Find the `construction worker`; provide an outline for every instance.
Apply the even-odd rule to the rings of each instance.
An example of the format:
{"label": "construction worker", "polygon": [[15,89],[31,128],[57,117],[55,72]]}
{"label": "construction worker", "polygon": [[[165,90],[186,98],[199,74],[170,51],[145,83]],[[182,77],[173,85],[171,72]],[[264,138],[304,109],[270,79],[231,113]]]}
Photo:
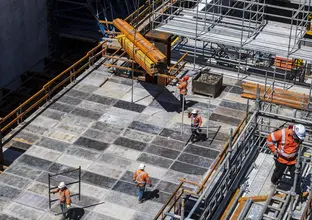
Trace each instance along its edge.
{"label": "construction worker", "polygon": [[59,193],[59,197],[60,205],[62,213],[62,219],[64,219],[66,218],[66,214],[68,209],[71,208],[71,204],[70,193],[69,189],[67,187],[64,182],[61,182],[58,186],[58,188],[51,191],[51,193],[56,194],[54,193]]}
{"label": "construction worker", "polygon": [[304,139],[306,134],[306,130],[304,126],[300,124],[296,124],[296,125],[281,129],[274,132],[268,135],[266,143],[274,155],[275,163],[275,168],[272,176],[271,181],[273,185],[277,185],[283,174],[287,166],[291,174],[293,180],[294,175],[297,153],[300,145]]}
{"label": "construction worker", "polygon": [[139,167],[139,170],[135,171],[133,176],[133,180],[138,188],[138,199],[139,203],[142,203],[144,200],[144,195],[146,184],[149,184],[150,187],[152,187],[152,184],[148,174],[144,171],[145,167],[145,164],[141,163]]}
{"label": "construction worker", "polygon": [[185,97],[187,94],[187,88],[188,84],[189,76],[184,76],[183,79],[179,79],[179,85],[178,83],[177,87],[180,91],[180,105],[182,110],[183,106],[183,99],[184,101],[184,110],[186,107],[186,101]]}
{"label": "construction worker", "polygon": [[200,112],[196,109],[193,109],[192,112],[188,113],[188,117],[191,118],[191,127],[192,135],[191,142],[193,142],[199,139],[201,129],[200,128],[202,125],[202,119],[200,115],[198,113]]}

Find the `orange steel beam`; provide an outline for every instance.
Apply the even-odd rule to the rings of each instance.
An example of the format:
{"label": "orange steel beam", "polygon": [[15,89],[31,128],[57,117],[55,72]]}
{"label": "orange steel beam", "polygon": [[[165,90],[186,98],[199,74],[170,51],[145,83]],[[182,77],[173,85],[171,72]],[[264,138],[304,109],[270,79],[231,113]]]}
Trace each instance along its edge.
{"label": "orange steel beam", "polygon": [[118,28],[127,38],[145,54],[150,59],[155,63],[165,63],[166,59],[166,56],[157,49],[154,45],[144,38],[141,34],[134,30],[134,28],[125,21],[121,19],[115,19],[113,22],[116,28]]}
{"label": "orange steel beam", "polygon": [[238,219],[238,218],[244,207],[246,202],[244,199],[243,201],[241,201],[235,211],[231,217],[231,219],[235,220]]}

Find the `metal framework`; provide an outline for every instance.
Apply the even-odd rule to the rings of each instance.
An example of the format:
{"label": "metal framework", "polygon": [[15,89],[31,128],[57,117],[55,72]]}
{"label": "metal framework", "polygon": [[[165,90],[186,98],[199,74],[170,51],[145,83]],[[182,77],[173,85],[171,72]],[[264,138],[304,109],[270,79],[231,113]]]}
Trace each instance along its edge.
{"label": "metal framework", "polygon": [[[175,49],[182,52],[188,52],[193,58],[194,68],[201,68],[197,65],[210,65],[215,64],[234,68],[237,72],[237,78],[241,80],[242,74],[251,72],[279,76],[280,80],[285,82],[290,80],[295,81],[303,81],[302,76],[297,78],[298,73],[288,70],[276,70],[276,68],[271,68],[271,61],[274,56],[281,56],[287,59],[300,59],[304,61],[304,66],[311,63],[312,51],[308,44],[311,44],[311,40],[304,38],[308,21],[308,16],[311,9],[311,0],[305,0],[298,2],[298,8],[295,9],[268,4],[263,0],[240,0],[228,1],[228,5],[224,5],[222,0],[182,0],[175,3],[171,0],[171,4],[167,4],[168,9],[165,12],[153,10],[152,15],[155,18],[160,15],[161,19],[152,19],[152,26],[158,30],[171,33],[187,39],[186,43]],[[277,8],[291,14],[290,16],[268,13],[268,8]],[[285,23],[277,22],[273,20],[284,20]],[[202,61],[204,57],[204,64]]]}
{"label": "metal framework", "polygon": [[[248,119],[244,127],[233,139],[230,131],[230,139],[228,144],[226,150],[221,152],[221,159],[218,166],[212,168],[213,175],[208,175],[208,185],[204,185],[195,193],[191,194],[185,191],[181,184],[180,191],[176,189],[176,198],[178,195],[178,200],[174,202],[179,208],[173,209],[174,205],[168,206],[170,202],[167,203],[154,219],[168,219],[165,217],[170,217],[187,220],[196,219],[204,220],[209,219],[231,219],[234,211],[237,206],[237,202],[249,188],[246,179],[254,168],[254,163],[259,153],[266,154],[271,153],[266,146],[265,141],[267,135],[276,129],[284,127],[289,123],[299,123],[303,124],[308,128],[308,132],[306,140],[303,144],[302,151],[299,151],[297,160],[302,162],[301,170],[297,165],[294,184],[291,183],[291,191],[284,191],[279,188],[273,188],[267,198],[264,206],[262,205],[262,213],[258,214],[257,219],[290,219],[294,215],[296,207],[300,201],[295,192],[296,181],[303,186],[303,182],[308,180],[309,173],[312,169],[309,158],[312,151],[311,130],[312,120],[307,120],[291,116],[283,114],[280,107],[269,103],[260,103],[259,92],[255,107],[252,114],[248,114]],[[244,219],[253,207],[253,201],[245,202],[238,219]],[[312,214],[307,210],[311,209],[311,198],[309,198],[307,203],[303,203],[304,209],[302,216]],[[277,214],[275,217],[268,209],[274,208],[272,205],[273,200],[279,201],[280,207],[275,208]],[[284,197],[280,198],[276,197],[277,192],[283,193]],[[310,190],[312,186],[309,182]],[[311,197],[311,191],[310,192],[309,197]]]}
{"label": "metal framework", "polygon": [[78,184],[78,193],[71,195],[71,197],[76,196],[78,196],[79,201],[81,198],[81,166],[79,166],[79,168],[71,170],[68,170],[60,173],[52,174],[48,174],[48,186],[49,204],[49,209],[51,209],[51,204],[60,199],[51,199],[51,190],[58,188],[57,186],[52,187],[51,184],[51,180],[53,177],[62,176],[65,174],[72,173],[74,173],[78,171],[77,176],[77,180],[73,182],[67,182],[66,184],[67,186],[75,184]]}

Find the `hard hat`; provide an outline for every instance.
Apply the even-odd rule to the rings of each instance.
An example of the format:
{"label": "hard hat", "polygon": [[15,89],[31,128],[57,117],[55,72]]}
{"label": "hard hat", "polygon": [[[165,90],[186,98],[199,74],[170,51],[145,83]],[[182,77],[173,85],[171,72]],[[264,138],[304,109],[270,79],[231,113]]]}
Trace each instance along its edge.
{"label": "hard hat", "polygon": [[144,170],[145,166],[145,164],[141,163],[139,167],[139,169]]}
{"label": "hard hat", "polygon": [[198,114],[198,110],[197,109],[193,109],[191,113],[194,114]]}
{"label": "hard hat", "polygon": [[184,81],[188,81],[189,80],[189,76],[185,76],[183,77]]}
{"label": "hard hat", "polygon": [[297,136],[300,140],[304,140],[306,135],[306,131],[305,127],[301,124],[297,124],[293,126],[293,130]]}
{"label": "hard hat", "polygon": [[66,186],[64,182],[60,182],[60,184],[58,186],[59,189],[62,189],[66,187]]}

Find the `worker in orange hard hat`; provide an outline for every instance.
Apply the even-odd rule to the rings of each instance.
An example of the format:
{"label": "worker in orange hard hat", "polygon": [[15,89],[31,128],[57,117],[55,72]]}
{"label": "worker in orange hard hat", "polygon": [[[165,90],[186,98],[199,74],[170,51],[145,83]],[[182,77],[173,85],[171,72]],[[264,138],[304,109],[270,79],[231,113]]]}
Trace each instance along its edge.
{"label": "worker in orange hard hat", "polygon": [[180,82],[177,86],[177,87],[180,91],[180,104],[182,110],[183,107],[183,99],[184,101],[184,108],[186,108],[186,101],[185,97],[187,94],[187,88],[188,84],[189,76],[185,76],[181,79],[179,79],[179,83]]}
{"label": "worker in orange hard hat", "polygon": [[287,167],[291,174],[292,179],[295,173],[295,169],[296,159],[299,147],[299,146],[304,140],[306,134],[306,130],[304,126],[300,124],[295,125],[288,128],[284,128],[271,133],[267,136],[267,140],[266,142],[268,146],[274,155],[275,161],[275,168],[272,176],[271,181],[273,185],[277,185],[279,181]]}
{"label": "worker in orange hard hat", "polygon": [[152,187],[152,184],[148,174],[145,171],[145,164],[141,163],[138,170],[134,172],[133,179],[133,180],[138,188],[138,199],[139,203],[142,203],[144,200],[144,195],[146,184],[149,184],[150,187]]}
{"label": "worker in orange hard hat", "polygon": [[200,112],[196,109],[193,109],[192,112],[190,112],[188,113],[188,117],[191,118],[191,127],[192,135],[191,142],[193,142],[199,139],[201,129],[200,128],[202,125],[202,119],[200,115],[198,113]]}
{"label": "worker in orange hard hat", "polygon": [[60,205],[62,213],[62,219],[64,219],[66,218],[66,214],[68,209],[71,208],[71,204],[70,193],[69,189],[67,187],[64,182],[62,182],[58,185],[57,189],[52,190],[51,193],[56,194],[54,193],[59,193],[59,197]]}

